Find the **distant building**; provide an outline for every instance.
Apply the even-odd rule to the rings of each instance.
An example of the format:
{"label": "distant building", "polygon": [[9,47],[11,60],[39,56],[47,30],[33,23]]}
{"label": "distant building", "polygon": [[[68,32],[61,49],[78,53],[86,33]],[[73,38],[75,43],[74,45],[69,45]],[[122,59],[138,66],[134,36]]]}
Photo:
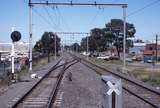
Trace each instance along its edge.
{"label": "distant building", "polygon": [[[144,62],[147,62],[149,60],[156,60],[157,59],[156,56],[156,44],[154,43],[152,44],[147,44],[146,46],[143,54],[144,58]],[[157,48],[157,53],[158,61],[160,61],[160,45],[158,45]]]}
{"label": "distant building", "polygon": [[133,47],[129,49],[129,54],[136,55],[143,55],[144,50],[146,45],[146,43],[134,43],[134,46]]}
{"label": "distant building", "polygon": [[[15,47],[14,45],[15,51],[15,56],[19,57],[20,56],[26,56],[27,58],[28,54],[28,43],[22,42],[19,42],[15,43]],[[8,54],[6,55],[10,56],[12,48],[11,45],[11,43],[0,43],[0,52],[1,54],[5,54],[5,56],[7,52]]]}

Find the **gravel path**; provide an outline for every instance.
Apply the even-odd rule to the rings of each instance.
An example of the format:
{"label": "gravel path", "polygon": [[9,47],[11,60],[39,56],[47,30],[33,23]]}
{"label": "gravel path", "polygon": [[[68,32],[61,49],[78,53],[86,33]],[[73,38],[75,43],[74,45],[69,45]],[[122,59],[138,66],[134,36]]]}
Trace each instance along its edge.
{"label": "gravel path", "polygon": [[[61,107],[59,108],[102,108],[103,98],[102,87],[103,89],[102,82],[100,76],[95,73],[91,70],[87,68],[87,67],[80,63],[78,63],[68,69],[65,75],[65,79],[64,77],[63,82],[61,85],[60,90],[61,92],[59,96],[61,96]],[[69,81],[69,72],[73,73],[72,74],[72,81]]]}

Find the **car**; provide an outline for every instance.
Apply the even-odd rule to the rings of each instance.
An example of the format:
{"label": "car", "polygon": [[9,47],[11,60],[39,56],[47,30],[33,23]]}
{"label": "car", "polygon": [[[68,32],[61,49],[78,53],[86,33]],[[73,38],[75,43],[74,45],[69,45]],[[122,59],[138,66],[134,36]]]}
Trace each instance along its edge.
{"label": "car", "polygon": [[153,63],[153,60],[149,60],[151,59],[147,60],[147,63]]}
{"label": "car", "polygon": [[97,57],[98,59],[109,60],[110,60],[110,56],[101,56]]}
{"label": "car", "polygon": [[131,63],[133,62],[131,58],[126,58],[126,62]]}

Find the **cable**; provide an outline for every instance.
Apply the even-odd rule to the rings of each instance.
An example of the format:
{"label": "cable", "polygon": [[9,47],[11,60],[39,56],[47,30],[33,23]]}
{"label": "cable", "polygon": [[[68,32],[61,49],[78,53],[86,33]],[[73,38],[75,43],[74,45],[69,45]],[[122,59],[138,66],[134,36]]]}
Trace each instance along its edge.
{"label": "cable", "polygon": [[61,13],[59,8],[58,7],[56,8],[59,15],[61,19],[64,23],[68,30],[70,31],[70,28],[67,23],[64,19]]}
{"label": "cable", "polygon": [[52,28],[57,29],[57,28],[50,23],[46,18],[47,17],[45,17],[39,13],[36,9],[33,8],[33,11],[44,20],[47,24],[51,26]]}
{"label": "cable", "polygon": [[141,11],[151,6],[156,4],[156,3],[160,2],[160,0],[156,0],[156,1],[150,3],[141,8],[134,11],[127,15],[127,17],[128,17],[140,12]]}
{"label": "cable", "polygon": [[[62,29],[55,23],[51,14],[49,13],[48,8],[47,9],[44,5],[43,8],[45,12],[46,12],[50,20],[55,26],[54,27],[60,30]],[[41,2],[42,2],[42,0],[38,0]]]}
{"label": "cable", "polygon": [[88,28],[91,27],[91,26],[94,22],[97,17],[98,17],[100,10],[99,8],[95,15],[91,20],[89,24],[87,25],[89,25]]}

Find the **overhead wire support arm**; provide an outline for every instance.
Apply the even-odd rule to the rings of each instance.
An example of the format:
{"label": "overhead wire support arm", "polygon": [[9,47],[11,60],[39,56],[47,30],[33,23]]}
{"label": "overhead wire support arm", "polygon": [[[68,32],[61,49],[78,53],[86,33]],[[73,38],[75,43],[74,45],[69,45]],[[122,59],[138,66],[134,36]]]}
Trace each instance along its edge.
{"label": "overhead wire support arm", "polygon": [[90,33],[84,32],[55,32],[55,34],[88,34]]}
{"label": "overhead wire support arm", "polygon": [[75,6],[126,6],[127,8],[127,4],[115,4],[101,3],[96,3],[98,2],[90,3],[76,3],[78,2],[74,3],[72,1],[70,2],[50,2],[46,1],[48,2],[44,2],[38,3],[40,2],[33,2],[29,4],[34,5],[53,5],[62,6],[66,5]]}

